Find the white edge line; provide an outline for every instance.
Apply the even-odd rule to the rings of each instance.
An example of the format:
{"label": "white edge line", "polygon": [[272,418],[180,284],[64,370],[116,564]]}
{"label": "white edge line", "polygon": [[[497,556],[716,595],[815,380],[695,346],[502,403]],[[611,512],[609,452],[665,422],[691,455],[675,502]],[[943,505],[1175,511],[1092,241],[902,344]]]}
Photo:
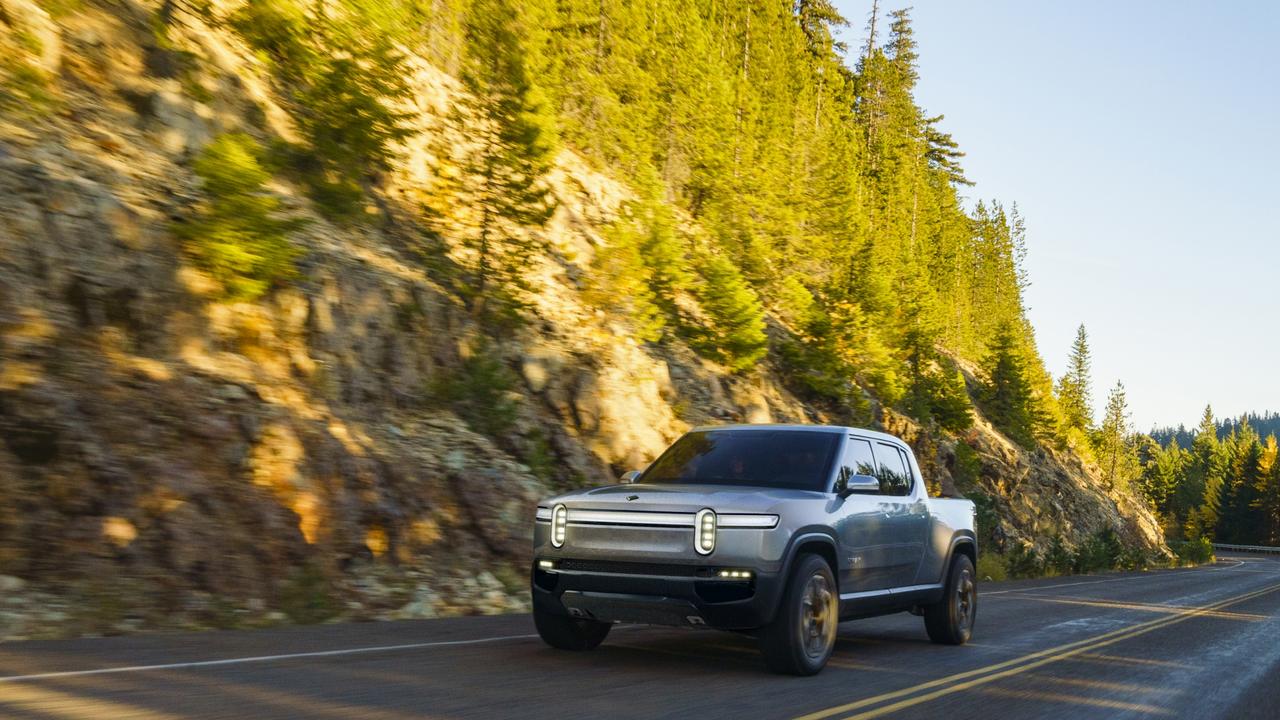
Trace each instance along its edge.
{"label": "white edge line", "polygon": [[62,671],[16,676],[0,676],[0,683],[18,682],[70,677],[182,669],[287,660],[303,658],[311,658],[436,647],[468,645],[539,637],[535,634],[525,634],[465,640],[443,641],[381,646],[360,647],[347,649],[284,654],[162,664],[103,668],[73,671]]}

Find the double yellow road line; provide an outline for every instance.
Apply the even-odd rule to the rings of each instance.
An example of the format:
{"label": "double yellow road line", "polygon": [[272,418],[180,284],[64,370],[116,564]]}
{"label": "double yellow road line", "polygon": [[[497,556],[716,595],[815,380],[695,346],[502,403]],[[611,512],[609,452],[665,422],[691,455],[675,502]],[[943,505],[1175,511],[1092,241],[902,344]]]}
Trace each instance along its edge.
{"label": "double yellow road line", "polygon": [[1183,609],[1171,616],[1159,618],[983,667],[955,674],[902,689],[832,707],[799,717],[794,720],[819,720],[859,710],[842,720],[864,720],[879,717],[946,696],[1027,672],[1043,666],[1096,650],[1198,617],[1207,615],[1211,616],[1217,611],[1280,590],[1280,583],[1236,596],[1203,606]]}

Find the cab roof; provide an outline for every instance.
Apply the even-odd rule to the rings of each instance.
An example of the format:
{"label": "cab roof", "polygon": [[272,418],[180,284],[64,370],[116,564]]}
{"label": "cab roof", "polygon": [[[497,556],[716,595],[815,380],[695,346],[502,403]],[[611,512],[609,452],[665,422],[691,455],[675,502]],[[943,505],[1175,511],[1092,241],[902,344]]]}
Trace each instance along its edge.
{"label": "cab roof", "polygon": [[692,428],[690,432],[711,432],[721,430],[766,431],[793,431],[826,432],[837,434],[853,434],[870,438],[892,441],[899,444],[904,444],[903,440],[895,436],[885,433],[868,429],[848,426],[796,424],[728,424],[726,425],[706,425]]}

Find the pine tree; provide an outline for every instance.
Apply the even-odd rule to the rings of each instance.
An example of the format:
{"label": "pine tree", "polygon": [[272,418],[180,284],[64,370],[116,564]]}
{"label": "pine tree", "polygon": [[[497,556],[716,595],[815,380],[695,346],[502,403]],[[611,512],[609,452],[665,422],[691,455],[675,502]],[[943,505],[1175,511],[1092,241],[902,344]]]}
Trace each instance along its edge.
{"label": "pine tree", "polygon": [[834,40],[835,28],[845,27],[849,24],[831,0],[795,0],[793,8],[797,21],[806,39],[806,49],[813,57],[815,63],[822,63],[831,57],[832,51],[844,52],[847,48],[845,44]]}
{"label": "pine tree", "polygon": [[1269,435],[1264,448],[1262,462],[1263,475],[1258,492],[1257,504],[1264,530],[1258,541],[1261,545],[1280,546],[1280,459],[1278,455],[1276,435]]}
{"label": "pine tree", "polygon": [[1211,407],[1207,406],[1192,447],[1192,461],[1187,481],[1183,483],[1179,497],[1180,503],[1188,508],[1186,527],[1187,538],[1194,540],[1203,537],[1212,539],[1219,520],[1223,486],[1225,479],[1222,445],[1217,438],[1217,430]]}
{"label": "pine tree", "polygon": [[709,255],[699,262],[699,271],[705,283],[698,289],[698,299],[707,317],[705,326],[698,330],[697,343],[734,371],[744,371],[753,367],[764,355],[768,347],[763,308],[757,295],[746,282],[735,265],[722,255]]}
{"label": "pine tree", "polygon": [[[1174,441],[1167,447],[1160,447],[1154,440],[1147,436],[1140,436],[1140,445],[1139,452],[1143,467],[1137,485],[1163,520],[1168,521],[1172,518],[1171,507],[1172,497],[1186,471],[1187,453]],[[1174,524],[1180,531],[1180,524]]]}
{"label": "pine tree", "polygon": [[630,316],[636,337],[643,342],[654,342],[662,337],[666,319],[653,289],[653,274],[645,262],[641,251],[648,229],[634,216],[615,222],[606,232],[604,246],[598,249],[592,263],[585,299],[597,307],[622,313]]}
{"label": "pine tree", "polygon": [[544,245],[536,232],[552,215],[557,205],[545,179],[554,161],[556,139],[553,115],[531,73],[522,17],[510,0],[476,0],[465,21],[465,55],[461,79],[468,94],[452,117],[457,128],[467,139],[455,168],[442,164],[444,203],[464,234],[465,264],[471,268],[474,280],[469,289],[474,316],[483,319],[520,307],[519,292],[526,290],[529,260]]}
{"label": "pine tree", "polygon": [[360,218],[366,189],[388,168],[398,143],[412,134],[406,124],[415,115],[403,108],[412,97],[403,56],[385,32],[370,31],[359,6],[313,7],[309,13],[302,3],[291,0],[253,0],[231,15],[231,24],[252,45],[267,56],[287,96],[293,101],[290,107],[304,144],[285,153],[321,209],[336,217],[349,220]]}
{"label": "pine tree", "polygon": [[638,207],[636,219],[644,225],[644,231],[639,243],[640,255],[648,271],[648,277],[656,302],[668,318],[678,318],[677,297],[689,291],[694,283],[685,242],[679,233],[670,207],[652,196]]}
{"label": "pine tree", "polygon": [[1086,434],[1092,430],[1091,369],[1090,353],[1085,325],[1079,326],[1069,359],[1067,371],[1059,381],[1058,390],[1059,403],[1062,409],[1064,424],[1068,430],[1073,429]]}
{"label": "pine tree", "polygon": [[1265,532],[1265,523],[1259,510],[1259,495],[1266,476],[1263,466],[1264,449],[1261,440],[1245,419],[1228,441],[1230,459],[1222,496],[1221,510],[1215,534],[1220,541],[1243,544],[1257,542]]}
{"label": "pine tree", "polygon": [[1125,389],[1122,382],[1118,382],[1109,395],[1104,417],[1095,439],[1095,450],[1102,468],[1104,480],[1110,488],[1127,489],[1130,480],[1136,476],[1138,471],[1138,458],[1131,439],[1132,433]]}
{"label": "pine tree", "polygon": [[1001,326],[992,342],[987,362],[987,379],[983,392],[983,410],[993,424],[1020,445],[1031,449],[1035,443],[1034,411],[1032,391],[1018,337],[1012,324]]}
{"label": "pine tree", "polygon": [[621,217],[609,226],[606,233],[606,244],[598,250],[592,264],[593,274],[588,280],[587,300],[598,307],[622,312],[630,316],[639,339],[650,343],[661,339],[670,320],[680,320],[676,298],[690,289],[692,281],[685,251],[668,207],[651,195],[646,198],[627,203],[621,210]]}

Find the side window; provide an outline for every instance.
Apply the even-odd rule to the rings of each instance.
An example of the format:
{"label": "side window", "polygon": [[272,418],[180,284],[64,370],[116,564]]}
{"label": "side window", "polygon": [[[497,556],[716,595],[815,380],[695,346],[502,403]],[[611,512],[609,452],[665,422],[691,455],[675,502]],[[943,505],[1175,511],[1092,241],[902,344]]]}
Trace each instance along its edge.
{"label": "side window", "polygon": [[909,457],[903,449],[898,448],[898,452],[901,458],[908,480],[907,491],[903,494],[910,494],[917,479],[914,473]]}
{"label": "side window", "polygon": [[895,446],[885,443],[878,443],[876,454],[878,461],[879,473],[876,474],[880,481],[882,494],[898,496],[904,496],[910,493],[912,486],[911,476],[901,453]]}
{"label": "side window", "polygon": [[870,441],[851,437],[846,444],[844,456],[842,463],[841,473],[846,476],[855,474],[877,476],[876,467]]}

